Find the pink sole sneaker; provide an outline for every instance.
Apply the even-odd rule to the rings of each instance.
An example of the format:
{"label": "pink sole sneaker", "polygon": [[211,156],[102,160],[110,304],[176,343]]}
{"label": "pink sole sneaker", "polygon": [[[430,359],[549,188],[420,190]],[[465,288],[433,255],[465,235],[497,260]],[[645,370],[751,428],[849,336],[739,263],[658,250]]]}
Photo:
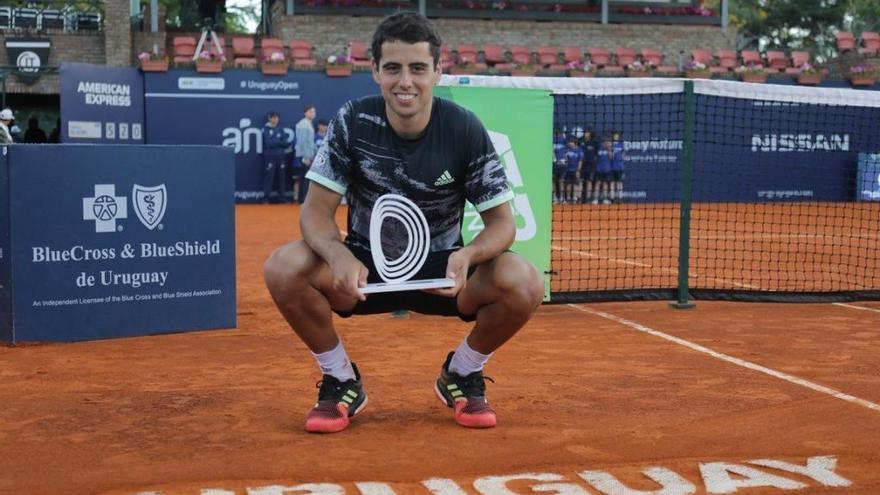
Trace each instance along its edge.
{"label": "pink sole sneaker", "polygon": [[305,430],[310,433],[332,433],[339,432],[347,428],[350,423],[350,419],[362,412],[367,403],[366,397],[364,400],[354,412],[350,414],[347,405],[343,404],[320,404],[311,410],[307,415],[305,423]]}
{"label": "pink sole sneaker", "polygon": [[[454,419],[461,426],[469,428],[490,428],[496,426],[497,422],[497,417],[494,411],[485,400],[473,399],[461,399],[454,402]],[[448,402],[435,383],[434,391],[440,401],[448,407]]]}

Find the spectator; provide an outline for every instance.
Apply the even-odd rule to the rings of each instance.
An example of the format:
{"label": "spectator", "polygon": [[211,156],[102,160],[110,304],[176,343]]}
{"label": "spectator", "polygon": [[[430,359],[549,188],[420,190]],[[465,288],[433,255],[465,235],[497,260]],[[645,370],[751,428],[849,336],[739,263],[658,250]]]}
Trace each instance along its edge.
{"label": "spectator", "polygon": [[621,203],[623,196],[623,182],[625,178],[625,149],[621,131],[612,131],[612,149],[613,153],[611,162],[612,174],[611,197],[612,202]]}
{"label": "spectator", "polygon": [[315,139],[316,148],[320,148],[324,143],[328,127],[328,123],[326,119],[319,119],[317,125],[317,130],[316,134]]}
{"label": "spectator", "polygon": [[10,144],[14,143],[10,128],[14,119],[13,113],[9,107],[0,111],[0,144]]}
{"label": "spectator", "polygon": [[263,188],[264,192],[263,203],[274,202],[279,202],[283,200],[282,192],[284,171],[284,149],[288,145],[283,130],[279,127],[280,115],[273,111],[268,113],[268,121],[264,126],[262,133],[263,147]]}
{"label": "spectator", "polygon": [[563,201],[563,180],[565,169],[564,157],[566,144],[563,132],[560,128],[554,129],[553,154],[553,162],[552,175],[554,187],[554,191],[553,203],[559,203]]}
{"label": "spectator", "polygon": [[594,134],[588,127],[582,139],[581,146],[584,154],[583,161],[583,165],[581,169],[582,190],[581,193],[581,203],[585,204],[593,199],[596,185],[596,170],[599,146],[599,143]]}
{"label": "spectator", "polygon": [[296,188],[298,182],[298,191],[296,200],[301,204],[305,201],[308,185],[305,176],[317,152],[317,148],[315,145],[315,133],[313,122],[316,115],[316,109],[314,105],[307,105],[304,110],[304,116],[296,125],[295,130],[296,138],[293,176],[294,182],[293,186]]}
{"label": "spectator", "polygon": [[56,126],[51,132],[47,142],[56,144],[60,143],[61,121],[59,117],[56,122]]}
{"label": "spectator", "polygon": [[39,127],[38,120],[36,117],[31,117],[28,121],[28,127],[24,134],[23,143],[41,144],[46,143],[48,139],[45,132]]}

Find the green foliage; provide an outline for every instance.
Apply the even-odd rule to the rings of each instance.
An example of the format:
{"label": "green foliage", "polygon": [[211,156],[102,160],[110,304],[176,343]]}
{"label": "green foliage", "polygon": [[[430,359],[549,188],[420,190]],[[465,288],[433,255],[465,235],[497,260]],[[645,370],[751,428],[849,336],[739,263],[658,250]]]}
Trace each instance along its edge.
{"label": "green foliage", "polygon": [[[225,6],[225,0],[219,0],[218,4],[215,28],[218,33],[243,34],[250,33],[246,25],[259,19],[259,4],[255,3],[248,6]],[[203,20],[199,13],[199,0],[158,0],[159,4],[166,8],[166,24],[168,29],[174,31],[197,31],[201,29]],[[141,0],[142,5],[148,4],[150,0]]]}

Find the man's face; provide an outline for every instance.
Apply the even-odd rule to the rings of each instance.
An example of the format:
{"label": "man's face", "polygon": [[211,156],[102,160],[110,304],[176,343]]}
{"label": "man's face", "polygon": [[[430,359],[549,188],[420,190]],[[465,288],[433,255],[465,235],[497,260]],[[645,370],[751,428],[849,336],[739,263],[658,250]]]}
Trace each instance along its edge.
{"label": "man's face", "polygon": [[279,122],[280,118],[278,115],[273,115],[269,117],[269,123],[273,126],[277,126]]}
{"label": "man's face", "polygon": [[373,77],[380,88],[388,109],[402,119],[406,119],[421,116],[430,111],[430,106],[433,96],[433,86],[439,81],[441,74],[439,65],[435,65],[428,42],[420,42],[412,44],[399,41],[382,43],[381,60],[373,62]]}
{"label": "man's face", "polygon": [[315,108],[311,108],[304,112],[304,115],[307,119],[312,120],[315,118],[316,114],[316,110]]}
{"label": "man's face", "polygon": [[323,124],[319,124],[318,127],[318,132],[322,134],[326,134],[328,125]]}

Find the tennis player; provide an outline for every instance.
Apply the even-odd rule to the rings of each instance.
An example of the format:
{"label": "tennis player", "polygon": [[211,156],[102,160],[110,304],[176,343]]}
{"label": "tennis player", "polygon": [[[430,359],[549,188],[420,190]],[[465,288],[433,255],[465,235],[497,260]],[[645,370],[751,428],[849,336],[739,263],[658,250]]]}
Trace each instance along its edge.
{"label": "tennis player", "polygon": [[[543,282],[534,265],[508,250],[515,237],[515,224],[510,203],[513,195],[499,159],[481,122],[470,112],[450,102],[433,96],[433,86],[440,80],[440,38],[426,17],[406,11],[383,19],[372,39],[373,75],[382,95],[347,102],[330,122],[325,144],[320,148],[307,177],[313,184],[299,217],[303,239],[279,247],[265,263],[265,280],[275,303],[294,331],[313,353],[323,374],[316,405],[306,414],[305,429],[310,432],[336,432],[345,429],[368,402],[359,370],[351,361],[332,322],[332,312],[344,317],[408,309],[420,313],[453,316],[476,323],[454,352],[447,354],[434,388],[441,401],[454,410],[454,419],[462,426],[480,428],[495,426],[497,415],[486,399],[483,368],[492,354],[526,323],[542,300]],[[403,195],[419,205],[430,226],[431,249],[424,267],[413,279],[452,278],[454,288],[365,295],[360,290],[368,282],[379,282],[371,255],[369,224],[372,208],[379,197],[389,193]],[[396,222],[384,223],[382,246],[387,259],[396,259],[408,245],[406,231]],[[466,199],[476,206],[486,227],[469,245],[463,247],[460,228]],[[347,236],[344,241],[334,219],[343,194],[349,201]]]}

